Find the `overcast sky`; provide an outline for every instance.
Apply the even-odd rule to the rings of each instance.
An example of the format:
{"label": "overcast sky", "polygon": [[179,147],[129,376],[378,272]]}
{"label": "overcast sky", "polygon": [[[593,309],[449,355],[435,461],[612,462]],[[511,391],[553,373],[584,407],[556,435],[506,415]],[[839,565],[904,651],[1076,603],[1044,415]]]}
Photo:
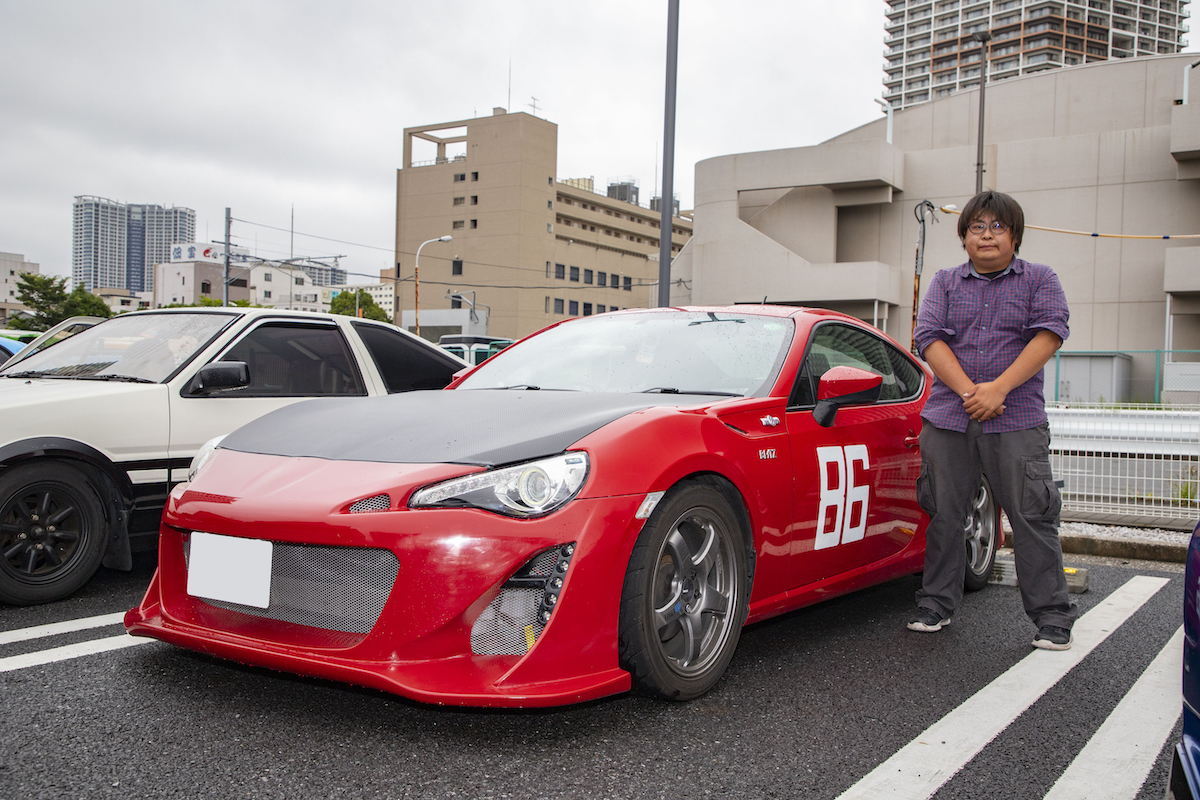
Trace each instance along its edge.
{"label": "overcast sky", "polygon": [[[558,124],[558,178],[594,176],[600,192],[609,178],[633,176],[646,203],[660,180],[668,0],[192,0],[0,0],[0,251],[22,253],[48,273],[70,275],[72,197],[86,193],[125,202],[184,206],[196,210],[199,241],[222,239],[225,207],[232,208],[234,238],[264,258],[287,257],[293,206],[296,255],[345,255],[344,269],[374,276],[393,262],[395,169],[401,165],[403,128],[488,115],[495,105],[532,113]],[[810,145],[878,118],[883,76],[884,0],[681,0],[675,183],[683,208],[691,208],[695,162],[727,153]]]}

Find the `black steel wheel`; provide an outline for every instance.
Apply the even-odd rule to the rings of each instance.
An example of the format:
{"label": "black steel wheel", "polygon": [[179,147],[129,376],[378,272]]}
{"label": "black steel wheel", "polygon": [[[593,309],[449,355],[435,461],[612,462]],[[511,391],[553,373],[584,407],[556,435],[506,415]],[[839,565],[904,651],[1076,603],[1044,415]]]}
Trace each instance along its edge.
{"label": "black steel wheel", "polygon": [[680,484],[665,496],[644,527],[633,550],[624,584],[620,613],[620,650],[622,666],[631,672],[637,689],[665,699],[688,700],[704,694],[718,681],[731,660],[747,615],[750,578],[745,541],[738,518],[723,494],[711,486],[691,482]]}
{"label": "black steel wheel", "polygon": [[966,569],[964,586],[967,591],[977,591],[986,586],[993,570],[1001,533],[1000,509],[985,476],[964,521],[964,533],[966,544]]}
{"label": "black steel wheel", "polygon": [[99,495],[86,474],[76,467],[60,462],[43,462],[11,467],[0,472],[0,601],[18,605],[29,605],[62,599],[77,591],[98,570],[105,548],[106,521]]}

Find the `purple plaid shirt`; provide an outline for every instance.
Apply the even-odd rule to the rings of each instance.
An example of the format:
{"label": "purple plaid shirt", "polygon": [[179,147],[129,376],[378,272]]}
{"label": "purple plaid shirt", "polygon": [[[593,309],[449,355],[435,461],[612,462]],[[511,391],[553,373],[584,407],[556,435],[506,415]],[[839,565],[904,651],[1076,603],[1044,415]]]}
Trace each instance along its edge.
{"label": "purple plaid shirt", "polygon": [[[1049,267],[1015,258],[1007,270],[991,280],[974,274],[970,262],[936,273],[921,304],[914,339],[920,353],[937,339],[946,342],[969,378],[978,383],[994,380],[1009,367],[1039,330],[1049,330],[1065,341],[1069,335],[1067,302],[1056,273]],[[984,434],[1030,429],[1047,421],[1043,391],[1044,373],[1040,371],[1006,396],[1004,413],[981,424]],[[921,416],[935,427],[965,433],[970,417],[963,408],[962,398],[937,379]]]}

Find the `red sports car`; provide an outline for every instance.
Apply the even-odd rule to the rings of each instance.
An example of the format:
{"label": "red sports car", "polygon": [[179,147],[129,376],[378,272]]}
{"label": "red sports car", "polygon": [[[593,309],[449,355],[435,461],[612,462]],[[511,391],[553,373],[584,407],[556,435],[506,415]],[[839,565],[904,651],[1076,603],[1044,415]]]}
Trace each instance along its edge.
{"label": "red sports car", "polygon": [[[926,517],[917,504],[919,414],[930,382],[922,366],[887,337],[856,319],[830,311],[768,306],[628,310],[559,323],[521,341],[461,377],[446,391],[308,401],[276,411],[234,432],[196,457],[193,479],[172,491],[161,526],[158,570],[142,604],[125,616],[127,630],[235,661],[374,687],[424,702],[476,706],[541,706],[579,702],[631,689],[678,700],[697,697],[713,686],[731,660],[743,625],[922,569]],[[999,513],[985,493],[963,532],[970,584],[986,582],[997,543]]]}

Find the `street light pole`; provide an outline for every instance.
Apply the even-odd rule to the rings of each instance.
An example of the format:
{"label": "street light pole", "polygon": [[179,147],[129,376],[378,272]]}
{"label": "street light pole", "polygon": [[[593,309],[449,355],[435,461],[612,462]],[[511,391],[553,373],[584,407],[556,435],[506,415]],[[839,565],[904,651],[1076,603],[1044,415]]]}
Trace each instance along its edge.
{"label": "street light pole", "polygon": [[427,240],[421,243],[416,251],[414,273],[414,298],[415,320],[415,332],[419,337],[420,333],[419,310],[419,258],[421,250],[425,245],[434,242],[448,242],[452,240],[452,235],[443,235],[445,236]]}
{"label": "street light pole", "polygon": [[988,44],[993,36],[987,30],[974,33],[972,37],[981,44],[981,73],[979,103],[979,113],[977,143],[977,157],[975,193],[980,194],[983,188],[984,146],[985,93],[988,65]]}

